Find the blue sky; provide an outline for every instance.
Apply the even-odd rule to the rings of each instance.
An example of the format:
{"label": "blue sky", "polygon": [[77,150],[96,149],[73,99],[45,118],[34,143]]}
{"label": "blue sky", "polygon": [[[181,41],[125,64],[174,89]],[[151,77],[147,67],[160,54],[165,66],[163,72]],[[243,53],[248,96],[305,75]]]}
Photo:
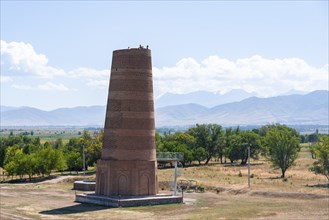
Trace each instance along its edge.
{"label": "blue sky", "polygon": [[320,89],[328,89],[328,1],[232,1],[212,1],[208,2],[188,1],[121,2],[109,1],[1,1],[1,105],[14,106],[30,106],[48,110],[63,107],[98,105],[105,105],[108,89],[109,72],[113,50],[131,47],[136,47],[140,44],[150,46],[152,53],[155,98],[166,92],[185,93],[200,90],[225,93],[233,89],[243,89],[249,92],[254,92],[261,96],[273,96],[292,90],[310,91]]}

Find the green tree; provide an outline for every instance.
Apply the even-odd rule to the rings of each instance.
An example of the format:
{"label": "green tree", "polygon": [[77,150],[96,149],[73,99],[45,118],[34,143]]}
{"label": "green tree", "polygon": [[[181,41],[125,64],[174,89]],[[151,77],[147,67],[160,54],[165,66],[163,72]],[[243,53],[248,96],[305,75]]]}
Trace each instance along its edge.
{"label": "green tree", "polygon": [[71,172],[71,171],[75,171],[77,172],[82,170],[82,160],[81,156],[79,152],[70,152],[66,154],[66,158],[68,170]]}
{"label": "green tree", "polygon": [[319,151],[320,146],[319,143],[313,144],[313,143],[308,146],[310,147],[308,147],[311,154],[312,159],[316,159],[317,155],[316,153],[318,149]]}
{"label": "green tree", "polygon": [[194,149],[193,154],[193,160],[197,160],[199,164],[200,165],[201,165],[201,161],[202,161],[206,160],[207,156],[207,153],[205,149],[201,147]]}
{"label": "green tree", "polygon": [[30,154],[28,155],[24,155],[22,162],[24,165],[24,174],[28,175],[29,177],[30,182],[31,180],[33,175],[37,174],[38,173],[36,160],[35,155],[36,154]]}
{"label": "green tree", "polygon": [[102,149],[103,143],[103,138],[104,132],[100,132],[100,133],[95,134],[92,140],[86,143],[85,152],[86,158],[86,162],[87,166],[93,166],[101,156]]}
{"label": "green tree", "polygon": [[[223,163],[226,163],[226,159],[229,158],[230,152],[230,151],[233,146],[232,147],[234,136],[234,130],[231,128],[227,128],[226,127],[224,136],[223,138],[224,142],[222,148],[221,146],[222,156],[226,157],[225,158],[225,162]],[[220,158],[221,160],[221,164],[222,162],[222,158]],[[231,162],[233,162],[232,159]]]}
{"label": "green tree", "polygon": [[62,150],[60,149],[55,149],[54,151],[55,153],[54,158],[55,156],[56,160],[54,164],[54,169],[58,170],[56,171],[60,171],[62,172],[67,169],[67,163]]}
{"label": "green tree", "polygon": [[313,134],[309,134],[308,137],[308,142],[310,142],[315,143],[319,141],[319,134],[317,133],[311,133]]}
{"label": "green tree", "polygon": [[316,154],[317,161],[314,162],[312,167],[309,169],[316,174],[320,174],[325,176],[328,180],[329,182],[329,137],[327,136],[321,138],[317,149],[315,149],[315,156]]}
{"label": "green tree", "polygon": [[246,164],[248,159],[248,145],[250,148],[251,158],[256,159],[258,159],[259,154],[261,153],[262,149],[260,141],[259,135],[252,131],[243,131],[240,133],[241,141],[240,150],[240,154],[241,164]]}
{"label": "green tree", "polygon": [[77,138],[70,138],[68,143],[66,144],[64,149],[64,153],[73,152],[81,152],[81,144],[79,139]]}
{"label": "green tree", "polygon": [[231,128],[227,128],[225,131],[224,140],[225,145],[224,152],[225,158],[231,159],[230,160],[231,164],[235,161],[244,159],[247,151],[246,143],[244,143],[242,139],[242,135],[243,131],[242,132],[238,126],[236,129]]}
{"label": "green tree", "polygon": [[7,143],[6,138],[4,138],[0,137],[0,167],[4,168],[2,167],[4,167],[4,163],[6,154],[6,151],[8,147]]}
{"label": "green tree", "polygon": [[211,158],[215,156],[217,152],[219,144],[223,134],[223,130],[221,126],[216,124],[200,124],[202,125],[197,124],[196,127],[190,128],[187,132],[195,138],[195,144],[196,148],[204,148],[207,154],[205,165],[206,163],[207,165]]}
{"label": "green tree", "polygon": [[274,167],[280,168],[282,173],[281,177],[283,178],[285,177],[285,173],[287,169],[294,165],[294,161],[297,159],[300,148],[299,144],[300,140],[299,136],[295,129],[290,128],[284,125],[276,125],[271,128],[266,135],[265,140],[268,152],[268,156]]}
{"label": "green tree", "polygon": [[[81,157],[83,157],[83,153],[85,153],[85,160],[87,163],[85,163],[85,169],[86,171],[88,169],[88,160],[91,166],[92,164],[93,166],[94,160],[92,160],[91,156],[93,156],[93,150],[92,148],[96,147],[96,149],[99,148],[99,145],[95,144],[92,137],[89,131],[85,130],[84,130],[82,135],[79,140],[79,148],[80,148],[79,152],[81,153]],[[89,154],[86,154],[86,150],[89,149],[90,149],[88,153]],[[92,143],[94,142],[94,144]]]}
{"label": "green tree", "polygon": [[240,159],[241,159],[243,153],[241,149],[242,145],[241,135],[240,137],[239,133],[233,133],[229,138],[229,142],[227,142],[228,146],[227,144],[228,149],[227,151],[228,155],[227,156],[230,160],[231,163]]}
{"label": "green tree", "polygon": [[19,175],[21,179],[24,173],[23,159],[24,155],[23,151],[16,145],[17,146],[10,147],[7,149],[6,156],[4,162],[4,168],[7,174],[7,176],[10,176]]}
{"label": "green tree", "polygon": [[50,143],[46,142],[43,147],[39,148],[38,151],[35,152],[36,164],[38,172],[42,174],[42,176],[47,175],[49,176],[52,170],[59,169],[57,168],[62,169],[63,167],[63,158],[64,158],[60,152],[60,150],[57,150],[53,149],[53,147]]}
{"label": "green tree", "polygon": [[182,161],[181,162],[184,167],[186,164],[187,163],[191,164],[192,160],[193,162],[193,157],[191,149],[190,151],[188,147],[186,144],[180,143],[178,142],[176,146],[175,147],[173,152],[179,152],[183,153],[184,157],[184,160]]}
{"label": "green tree", "polygon": [[56,139],[56,141],[54,143],[54,148],[57,149],[63,149],[64,147],[64,146],[63,142],[61,138],[60,138]]}
{"label": "green tree", "polygon": [[157,152],[164,152],[163,149],[162,137],[161,136],[159,132],[156,132],[155,135],[156,151]]}
{"label": "green tree", "polygon": [[192,149],[194,145],[194,137],[186,133],[182,132],[178,132],[173,134],[172,134],[161,137],[157,132],[156,137],[157,152],[180,152],[184,154],[184,159],[185,160],[181,161],[184,167],[187,163],[191,163],[193,160],[193,156]]}

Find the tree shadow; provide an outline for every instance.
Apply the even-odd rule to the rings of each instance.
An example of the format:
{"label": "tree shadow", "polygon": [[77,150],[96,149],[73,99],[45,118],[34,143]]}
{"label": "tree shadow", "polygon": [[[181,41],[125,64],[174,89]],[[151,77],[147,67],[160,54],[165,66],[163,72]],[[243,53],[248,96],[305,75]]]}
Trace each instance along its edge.
{"label": "tree shadow", "polygon": [[77,204],[75,205],[69,206],[55,209],[47,210],[39,212],[39,214],[48,215],[60,215],[71,214],[96,211],[107,209],[111,208],[109,207],[97,205],[87,204]]}
{"label": "tree shadow", "polygon": [[[226,167],[248,167],[248,163],[244,164],[236,163],[226,163],[228,164],[223,164],[225,168]],[[251,167],[260,166],[264,164],[265,163],[250,163],[250,165]]]}
{"label": "tree shadow", "polygon": [[310,184],[305,185],[305,187],[316,188],[329,188],[329,183],[327,184],[322,184],[308,185]]}
{"label": "tree shadow", "polygon": [[[63,176],[81,176],[84,174],[81,172],[77,173],[64,173],[52,174],[48,176],[35,176],[31,178],[31,180],[28,178],[21,178],[6,180],[0,181],[0,183],[20,184],[33,183],[38,183],[57,178]],[[97,173],[93,170],[89,171],[86,171],[85,176],[86,177],[90,177]]]}
{"label": "tree shadow", "polygon": [[285,179],[280,176],[275,176],[277,177],[270,177],[258,178],[261,179],[265,179],[272,180],[276,180],[281,179],[281,180]]}
{"label": "tree shadow", "polygon": [[50,175],[52,176],[37,177],[33,177],[31,180],[27,178],[17,179],[10,180],[3,182],[5,183],[18,184],[35,183],[39,183],[47,180],[51,180],[56,178],[59,176]]}

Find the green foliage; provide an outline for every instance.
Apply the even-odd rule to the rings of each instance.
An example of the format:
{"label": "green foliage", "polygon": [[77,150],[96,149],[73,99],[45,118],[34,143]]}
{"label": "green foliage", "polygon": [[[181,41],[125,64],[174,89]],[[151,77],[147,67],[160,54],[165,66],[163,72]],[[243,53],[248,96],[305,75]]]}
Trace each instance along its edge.
{"label": "green foliage", "polygon": [[315,154],[317,159],[317,161],[313,163],[313,166],[309,169],[316,174],[320,174],[325,176],[328,180],[329,182],[329,137],[327,136],[328,137],[323,137],[321,138],[318,146],[315,150]]}
{"label": "green foliage", "polygon": [[301,137],[301,143],[312,143],[312,145],[319,142],[322,137],[328,137],[328,134],[322,134],[318,133],[317,128],[315,132],[310,134],[306,134],[300,135]]}
{"label": "green foliage", "polygon": [[248,158],[247,146],[251,146],[251,157],[257,160],[259,153],[263,152],[263,150],[259,135],[253,131],[241,131],[239,127],[235,129],[227,128],[224,131],[220,125],[210,124],[195,125],[197,126],[191,128],[186,132],[178,132],[173,134],[161,136],[159,133],[156,133],[156,140],[157,152],[184,152],[184,160],[183,164],[192,162],[193,161],[198,161],[200,165],[204,160],[206,165],[212,157],[218,156],[223,164],[223,157],[228,158],[233,162],[240,159],[242,164],[245,164]]}
{"label": "green foliage", "polygon": [[227,141],[227,157],[230,159],[231,163],[232,163],[237,160],[241,159],[241,153],[242,155],[241,149],[242,143],[240,135],[236,133],[232,133],[229,137]]}
{"label": "green foliage", "polygon": [[24,165],[23,162],[24,153],[23,153],[22,149],[19,149],[16,145],[15,147],[9,148],[7,150],[4,162],[4,169],[5,169],[8,176],[18,175],[21,177],[22,177]]}
{"label": "green foliage", "polygon": [[308,145],[310,146],[308,147],[311,154],[312,159],[316,159],[317,155],[316,152],[319,150],[320,146],[319,144],[310,144],[312,145]]}
{"label": "green foliage", "polygon": [[198,161],[199,163],[200,165],[202,160],[203,161],[206,160],[207,156],[207,153],[205,149],[201,147],[197,148],[193,151],[193,159]]}
{"label": "green foliage", "polygon": [[91,135],[88,131],[84,131],[82,136],[80,139],[80,143],[85,146],[86,165],[89,166],[93,166],[97,161],[97,160],[101,158],[102,149],[103,145],[103,138],[104,132],[96,133],[92,137]]}
{"label": "green foliage", "polygon": [[5,158],[6,152],[8,146],[6,144],[4,140],[6,139],[4,138],[0,138],[0,167],[4,168],[3,167]]}
{"label": "green foliage", "polygon": [[55,143],[53,144],[55,149],[63,149],[64,147],[64,146],[63,142],[61,138],[57,138],[59,139],[56,139]]}
{"label": "green foliage", "polygon": [[216,124],[200,124],[202,125],[197,124],[196,127],[190,128],[187,132],[195,138],[195,142],[196,148],[204,148],[206,152],[207,155],[205,165],[206,163],[207,165],[211,158],[215,156],[218,150],[223,134],[223,130],[221,126]]}
{"label": "green foliage", "polygon": [[252,131],[244,131],[240,133],[241,138],[241,142],[242,142],[240,146],[241,146],[240,154],[241,164],[246,164],[246,163],[248,159],[248,152],[247,148],[249,145],[251,154],[250,156],[254,159],[258,159],[259,154],[263,151],[263,148],[262,148],[259,135],[255,133]]}
{"label": "green foliage", "polygon": [[255,131],[242,131],[238,129],[234,130],[231,128],[227,128],[225,134],[225,139],[224,137],[225,142],[224,155],[229,158],[231,162],[238,160],[241,160],[241,164],[246,164],[246,163],[248,159],[248,147],[250,147],[251,151],[251,157],[255,159],[258,159],[259,154],[264,151],[263,150],[261,142],[260,137]]}
{"label": "green foliage", "polygon": [[83,146],[85,147],[86,161],[88,165],[94,165],[95,163],[101,156],[103,132],[97,133],[93,136],[87,131],[84,131],[81,138],[71,138],[65,146],[61,139],[47,141],[42,145],[39,137],[32,137],[24,135],[20,135],[16,136],[12,135],[5,138],[1,137],[0,142],[0,165],[4,168],[7,175],[11,176],[18,175],[21,179],[24,175],[28,175],[30,179],[35,175],[49,175],[54,170],[63,171],[67,169],[71,169],[75,171],[78,171],[82,169],[82,152]]}
{"label": "green foliage", "polygon": [[186,133],[182,132],[178,132],[173,134],[162,137],[157,133],[156,135],[156,139],[157,151],[160,152],[180,152],[184,154],[184,161],[182,161],[183,166],[187,165],[185,164],[187,163],[191,163],[193,160],[193,152],[192,150],[195,143],[194,137]]}
{"label": "green foliage", "polygon": [[68,152],[70,153],[66,154],[66,158],[68,170],[73,171],[77,171],[82,170],[82,165],[83,163],[80,153],[76,152]]}
{"label": "green foliage", "polygon": [[9,147],[13,147],[15,146],[17,148],[23,149],[23,152],[26,153],[32,151],[34,147],[37,143],[36,143],[30,138],[26,136],[21,135],[17,136],[12,136],[12,135],[7,138],[0,137],[0,167],[4,167],[4,163],[6,155],[7,150]]}
{"label": "green foliage", "polygon": [[294,161],[297,159],[300,149],[299,142],[300,144],[300,139],[298,134],[295,130],[284,125],[275,125],[270,128],[267,133],[265,137],[265,142],[269,158],[273,165],[273,166],[281,169],[282,175],[281,177],[284,178],[285,177],[285,173],[287,169],[294,165]]}
{"label": "green foliage", "polygon": [[51,171],[57,169],[58,167],[62,168],[61,165],[62,167],[63,154],[58,151],[60,150],[55,150],[47,141],[44,146],[39,149],[35,154],[35,155],[37,166],[38,173],[42,174],[43,176],[46,175],[50,175]]}
{"label": "green foliage", "polygon": [[35,154],[30,154],[28,155],[24,155],[23,163],[25,168],[24,170],[24,174],[28,175],[30,180],[31,180],[32,176],[38,173],[38,163],[37,165]]}

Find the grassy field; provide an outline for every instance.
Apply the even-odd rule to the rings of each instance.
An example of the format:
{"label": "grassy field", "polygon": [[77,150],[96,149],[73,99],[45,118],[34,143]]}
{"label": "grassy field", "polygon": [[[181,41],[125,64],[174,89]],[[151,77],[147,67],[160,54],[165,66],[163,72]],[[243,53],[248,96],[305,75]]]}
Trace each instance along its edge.
{"label": "grassy field", "polygon": [[16,129],[13,128],[9,129],[2,129],[0,132],[0,137],[8,137],[11,133],[14,135],[23,135],[32,138],[33,138],[39,137],[42,145],[43,144],[48,141],[49,142],[54,142],[58,139],[62,139],[62,140],[64,144],[68,143],[69,139],[72,138],[76,138],[80,137],[83,132],[84,128],[74,127],[69,127],[65,128],[63,127],[56,128],[58,127],[50,128],[38,128],[30,127],[32,128]]}
{"label": "grassy field", "polygon": [[[329,213],[329,192],[328,183],[325,177],[315,175],[307,169],[314,161],[304,147],[295,166],[287,171],[287,181],[282,181],[279,170],[274,170],[266,160],[252,161],[251,172],[255,176],[251,180],[251,190],[249,191],[247,185],[247,166],[220,164],[214,161],[208,166],[180,168],[180,179],[191,179],[195,180],[206,189],[206,193],[184,193],[184,204],[121,208],[109,208],[92,205],[78,204],[74,202],[75,192],[72,188],[74,180],[82,179],[82,175],[59,175],[55,178],[35,183],[6,184],[0,184],[0,219],[295,219],[328,219]],[[159,169],[158,174],[160,192],[172,193],[170,187],[173,176],[173,169]],[[87,175],[88,179],[94,179],[96,175],[92,172]],[[241,178],[239,172],[243,173]]]}

